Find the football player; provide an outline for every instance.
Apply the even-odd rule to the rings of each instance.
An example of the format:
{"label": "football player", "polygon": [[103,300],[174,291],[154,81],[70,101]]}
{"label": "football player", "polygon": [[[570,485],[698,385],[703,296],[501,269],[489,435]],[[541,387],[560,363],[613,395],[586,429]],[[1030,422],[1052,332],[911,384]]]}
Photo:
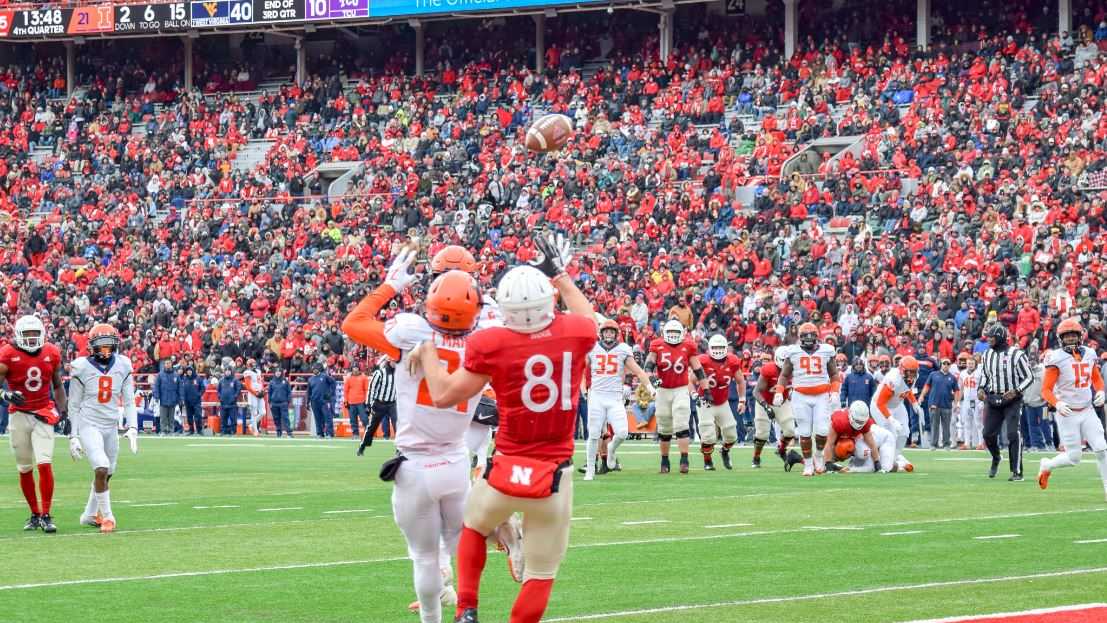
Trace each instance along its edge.
{"label": "football player", "polygon": [[465,336],[475,328],[481,299],[473,277],[460,270],[447,271],[436,278],[428,290],[423,315],[402,312],[386,322],[377,319],[380,310],[409,287],[416,277],[409,271],[417,251],[405,247],[387,270],[385,282],[364,298],[343,322],[342,329],[352,340],[402,363],[395,370],[397,421],[396,449],[403,462],[392,477],[394,484],[392,499],[394,518],[408,543],[421,623],[439,623],[442,619],[442,606],[456,604],[456,592],[446,583],[451,574],[448,555],[455,551],[462,526],[464,503],[469,490],[469,459],[464,437],[478,405],[476,398],[438,407],[432,402],[422,375],[408,366],[416,347],[425,341],[433,343],[435,355],[456,370],[465,354]]}
{"label": "football player", "polygon": [[[798,344],[787,349],[784,354],[784,362],[773,401],[774,407],[783,404],[783,390],[789,387],[792,391],[792,410],[804,460],[804,477],[824,473],[823,454],[829,427],[831,401],[837,402],[837,386],[840,382],[834,348],[828,344],[818,342],[818,330],[813,323],[803,323],[798,330]],[[812,454],[812,436],[815,441],[816,452]]]}
{"label": "football player", "polygon": [[698,406],[700,421],[701,452],[704,458],[704,470],[714,471],[713,456],[714,446],[720,436],[723,442],[721,453],[724,468],[728,470],[732,469],[730,450],[737,441],[737,422],[729,404],[729,387],[732,380],[736,383],[739,399],[738,408],[741,413],[745,408],[745,379],[741,369],[741,362],[737,356],[729,352],[729,346],[726,337],[717,333],[708,340],[708,354],[697,356],[706,374],[708,390],[700,395]]}
{"label": "football player", "polygon": [[610,424],[613,434],[607,445],[607,451],[600,464],[598,473],[604,474],[616,466],[616,452],[619,446],[627,437],[629,431],[623,392],[624,377],[629,373],[637,376],[641,382],[652,388],[649,377],[635,361],[630,346],[620,340],[621,332],[617,323],[609,319],[602,323],[599,330],[600,340],[588,355],[591,382],[588,391],[588,426],[587,459],[584,481],[591,481],[597,472],[596,459],[601,437],[606,425]]}
{"label": "football player", "polygon": [[887,355],[882,354],[875,357],[875,366],[872,372],[875,382],[879,385],[891,369],[892,365],[891,358]]}
{"label": "football player", "polygon": [[[246,369],[243,373],[243,382],[246,392],[247,403],[250,425],[254,436],[261,436],[261,422],[265,415],[265,392],[263,380],[255,359],[251,358],[247,360]],[[249,434],[244,429],[243,434]]]}
{"label": "football player", "polygon": [[983,406],[978,399],[978,390],[980,385],[981,371],[977,368],[975,358],[969,356],[964,361],[964,368],[959,372],[960,401],[958,407],[958,437],[962,442],[962,448],[976,448],[983,449],[982,429],[983,423],[982,415]]}
{"label": "football player", "polygon": [[[837,460],[850,460],[851,466],[841,468],[841,471],[860,471],[889,472],[889,465],[880,463],[882,458],[890,463],[895,451],[895,437],[877,425],[870,416],[869,407],[863,401],[854,401],[848,409],[838,409],[831,416],[831,424],[824,452],[824,460],[829,464]],[[853,465],[853,459],[859,459],[857,465]],[[864,448],[860,448],[859,440],[864,443]],[[879,432],[881,439],[876,438]]]}
{"label": "football player", "polygon": [[904,401],[916,404],[917,398],[912,388],[917,378],[919,365],[915,357],[907,355],[901,358],[897,367],[889,370],[879,384],[872,402],[870,409],[879,424],[896,435],[896,454],[901,454],[907,442],[908,434],[908,416]]}
{"label": "football player", "polygon": [[71,365],[70,399],[73,406],[73,423],[69,438],[70,452],[75,461],[85,453],[94,472],[92,487],[85,509],[80,518],[81,525],[99,527],[101,533],[112,533],[118,525],[110,503],[109,482],[115,472],[117,463],[121,404],[125,423],[124,437],[128,440],[131,452],[137,454],[137,420],[133,368],[129,358],[117,353],[120,342],[119,333],[113,326],[101,323],[94,326],[88,333],[90,355],[73,361]]}
{"label": "football player", "polygon": [[1107,494],[1107,442],[1104,437],[1104,428],[1093,407],[1102,407],[1105,402],[1104,381],[1093,349],[1083,345],[1083,328],[1076,318],[1067,318],[1057,325],[1057,334],[1061,348],[1049,351],[1046,356],[1042,392],[1042,398],[1055,409],[1058,434],[1065,450],[1051,459],[1041,458],[1038,480],[1041,489],[1046,489],[1053,469],[1075,466],[1080,462],[1083,442],[1087,443],[1095,455],[1106,498]]}
{"label": "football player", "polygon": [[[65,419],[67,412],[67,399],[63,382],[60,349],[54,344],[46,341],[46,329],[41,319],[33,315],[25,315],[16,320],[13,329],[12,343],[0,348],[0,385],[6,382],[9,388],[0,392],[0,398],[9,403],[10,419],[9,427],[11,448],[15,457],[22,492],[30,508],[31,516],[25,524],[24,530],[42,529],[45,533],[56,533],[56,527],[50,514],[54,487],[52,464],[54,445],[54,425]],[[36,465],[39,476],[40,507],[33,471]]]}
{"label": "football player", "polygon": [[[592,306],[564,271],[572,258],[567,241],[542,238],[535,241],[539,252],[537,266],[519,266],[508,271],[498,283],[497,298],[505,326],[480,330],[468,337],[464,364],[450,374],[430,347],[421,347],[420,362],[425,372],[430,395],[436,404],[447,405],[473,398],[490,382],[496,393],[501,418],[495,453],[483,479],[477,480],[466,503],[465,523],[458,550],[458,608],[456,622],[476,623],[480,577],[487,558],[486,536],[514,512],[523,512],[526,533],[525,578],[510,615],[510,623],[538,623],[546,609],[558,568],[567,549],[572,506],[572,476],[573,436],[581,385],[598,333]],[[568,314],[555,313],[558,297],[569,310]]]}
{"label": "football player", "polygon": [[792,416],[790,389],[784,388],[780,405],[773,406],[775,389],[779,382],[779,376],[787,346],[782,346],[777,349],[775,356],[766,355],[765,360],[759,371],[759,378],[754,392],[755,406],[754,429],[754,449],[752,467],[756,469],[761,467],[761,452],[768,440],[772,422],[775,418],[780,436],[777,453],[785,463],[785,468],[790,471],[788,456],[788,448],[795,436],[794,420]]}
{"label": "football player", "polygon": [[689,470],[688,456],[690,439],[689,421],[691,413],[691,401],[689,389],[689,367],[695,375],[701,391],[707,389],[706,376],[698,357],[696,345],[687,337],[683,324],[675,319],[670,319],[662,326],[662,338],[652,340],[644,369],[651,375],[657,374],[652,383],[657,387],[656,402],[657,431],[660,442],[661,465],[660,473],[670,473],[669,451],[672,438],[677,438],[680,455],[680,473],[687,474]]}

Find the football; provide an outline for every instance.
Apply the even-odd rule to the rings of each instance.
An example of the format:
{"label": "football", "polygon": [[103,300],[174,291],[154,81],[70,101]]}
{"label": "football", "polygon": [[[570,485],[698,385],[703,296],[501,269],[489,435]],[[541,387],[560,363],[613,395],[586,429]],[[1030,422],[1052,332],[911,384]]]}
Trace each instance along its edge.
{"label": "football", "polygon": [[534,121],[526,132],[525,144],[528,150],[542,153],[556,151],[564,147],[571,137],[574,131],[572,119],[562,114],[548,114]]}
{"label": "football", "polygon": [[853,439],[844,438],[837,441],[834,452],[837,460],[844,460],[849,458],[853,455],[855,448],[855,443]]}

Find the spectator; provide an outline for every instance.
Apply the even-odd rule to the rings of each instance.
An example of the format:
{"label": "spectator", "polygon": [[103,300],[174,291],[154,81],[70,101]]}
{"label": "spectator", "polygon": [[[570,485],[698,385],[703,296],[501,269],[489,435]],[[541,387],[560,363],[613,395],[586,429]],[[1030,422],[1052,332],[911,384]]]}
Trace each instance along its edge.
{"label": "spectator", "polygon": [[153,399],[159,403],[159,416],[157,422],[157,431],[159,435],[167,435],[175,433],[175,413],[181,401],[181,380],[175,369],[175,364],[169,360],[162,363],[162,368],[155,378],[152,389]]}
{"label": "spectator", "polygon": [[242,383],[237,377],[232,367],[224,367],[223,375],[218,382],[217,388],[221,419],[221,435],[226,436],[234,435],[237,424],[238,401],[244,388]]}
{"label": "spectator", "polygon": [[283,368],[278,365],[274,370],[268,385],[268,399],[270,412],[278,439],[282,436],[283,430],[289,438],[293,438],[293,429],[289,417],[289,405],[291,401],[292,390],[289,382],[284,376]]}
{"label": "spectator", "polygon": [[307,397],[315,421],[316,437],[321,438],[334,436],[333,423],[333,406],[336,395],[336,382],[322,363],[314,364],[314,374],[308,379],[307,390]]}
{"label": "spectator", "polygon": [[360,426],[368,426],[367,402],[369,387],[369,379],[361,371],[359,364],[353,363],[350,372],[344,382],[343,392],[344,400],[353,436],[360,438]]}
{"label": "spectator", "polygon": [[655,410],[655,406],[652,394],[647,387],[639,383],[633,394],[632,411],[637,424],[636,432],[642,432],[648,429],[651,420],[654,416]]}
{"label": "spectator", "polygon": [[919,403],[927,399],[931,416],[931,427],[930,445],[932,450],[942,447],[948,449],[953,449],[953,443],[951,433],[951,428],[954,394],[959,391],[959,387],[956,375],[951,372],[951,360],[942,358],[939,370],[930,374],[923,388]]}
{"label": "spectator", "polygon": [[206,381],[197,374],[194,366],[188,364],[180,378],[180,398],[189,428],[189,435],[203,434],[204,424],[204,418],[202,404],[202,397],[206,388]]}
{"label": "spectator", "polygon": [[843,380],[840,392],[840,404],[849,406],[856,401],[860,401],[870,405],[876,390],[877,384],[873,376],[866,370],[863,359],[857,356],[854,360],[850,371]]}

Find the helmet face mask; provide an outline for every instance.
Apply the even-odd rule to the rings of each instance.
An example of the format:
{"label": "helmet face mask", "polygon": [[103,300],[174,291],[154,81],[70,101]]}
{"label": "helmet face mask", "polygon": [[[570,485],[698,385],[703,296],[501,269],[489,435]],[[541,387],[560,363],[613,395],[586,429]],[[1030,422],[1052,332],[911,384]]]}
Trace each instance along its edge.
{"label": "helmet face mask", "polygon": [[684,341],[685,331],[684,326],[677,320],[673,319],[666,322],[662,329],[663,338],[665,342],[671,345],[678,345]]}
{"label": "helmet face mask", "polygon": [[816,327],[810,323],[804,323],[798,328],[799,341],[801,348],[809,353],[813,352],[817,349],[818,343],[818,332]]}
{"label": "helmet face mask", "polygon": [[104,324],[98,324],[91,329],[89,333],[89,342],[88,344],[91,355],[96,362],[103,364],[107,364],[118,350],[120,342],[118,331],[110,325]]}
{"label": "helmet face mask", "polygon": [[725,337],[721,335],[713,335],[708,342],[708,350],[710,358],[717,360],[725,360],[728,354],[728,343]]}
{"label": "helmet face mask", "polygon": [[1078,319],[1074,318],[1067,318],[1059,323],[1056,330],[1059,342],[1063,350],[1071,354],[1076,354],[1079,350],[1084,339],[1084,334],[1083,327]]}
{"label": "helmet face mask", "polygon": [[45,343],[45,327],[41,320],[36,316],[32,315],[28,315],[19,318],[16,322],[13,328],[13,344],[19,349],[29,353],[36,353],[44,347]]}
{"label": "helmet face mask", "polygon": [[600,330],[600,335],[603,342],[606,346],[611,347],[617,344],[619,336],[619,333],[617,328],[607,326]]}

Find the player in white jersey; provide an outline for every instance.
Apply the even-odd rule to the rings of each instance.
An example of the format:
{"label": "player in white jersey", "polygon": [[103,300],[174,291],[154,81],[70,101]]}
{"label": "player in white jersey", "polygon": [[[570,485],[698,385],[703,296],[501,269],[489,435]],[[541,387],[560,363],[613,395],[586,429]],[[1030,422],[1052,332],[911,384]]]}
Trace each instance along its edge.
{"label": "player in white jersey", "polygon": [[981,380],[981,371],[976,366],[975,358],[968,357],[965,362],[965,368],[960,371],[958,380],[960,401],[956,411],[957,417],[956,427],[958,439],[962,442],[962,448],[972,449],[982,444],[983,406],[977,395]]}
{"label": "player in white jersey", "polygon": [[120,340],[118,331],[110,325],[98,324],[90,330],[88,344],[92,355],[76,359],[71,365],[69,395],[70,414],[72,425],[69,441],[71,454],[76,461],[84,452],[94,472],[94,479],[86,507],[80,518],[81,525],[98,526],[103,534],[113,532],[117,523],[110,504],[109,482],[116,469],[121,408],[123,413],[127,438],[131,451],[137,454],[137,419],[133,369],[130,359],[117,353]]}
{"label": "player in white jersey", "polygon": [[[634,374],[645,387],[653,388],[648,375],[635,361],[630,346],[620,340],[620,331],[617,323],[611,319],[603,321],[599,329],[600,339],[589,354],[590,385],[588,392],[588,430],[587,457],[584,480],[591,481],[596,474],[605,474],[616,466],[616,452],[618,447],[627,437],[629,431],[624,398],[624,379],[627,374]],[[596,457],[602,435],[607,424],[611,425],[614,434],[608,444],[606,456],[602,460],[597,472]]]}
{"label": "player in white jersey", "polygon": [[908,415],[904,404],[905,400],[915,405],[917,399],[912,388],[917,378],[919,365],[915,357],[907,355],[901,358],[898,367],[888,371],[879,385],[873,398],[870,409],[877,423],[884,428],[894,433],[897,439],[896,450],[897,455],[902,453],[908,439]]}
{"label": "player in white jersey", "polygon": [[[826,472],[823,451],[830,426],[831,401],[837,402],[837,388],[840,382],[835,356],[835,349],[828,344],[818,342],[818,329],[811,323],[804,323],[798,329],[799,343],[786,349],[784,353],[784,363],[778,386],[791,389],[792,413],[804,460],[804,477]],[[783,391],[777,391],[774,397],[774,407],[783,404]],[[812,437],[815,438],[816,452],[812,453]]]}
{"label": "player in white jersey", "polygon": [[[243,373],[243,384],[245,388],[251,428],[255,437],[261,435],[260,424],[265,415],[264,385],[261,373],[257,368],[257,361],[251,358],[247,362],[246,369]],[[242,432],[247,435],[247,430]]]}
{"label": "player in white jersey", "polygon": [[1093,349],[1081,344],[1084,338],[1083,329],[1076,318],[1068,318],[1059,323],[1057,333],[1061,348],[1049,351],[1045,359],[1045,372],[1042,385],[1042,398],[1055,409],[1058,434],[1065,450],[1051,459],[1041,459],[1038,481],[1041,488],[1046,490],[1051,473],[1054,469],[1075,466],[1080,462],[1083,442],[1086,442],[1095,455],[1106,498],[1107,494],[1107,441],[1104,437],[1104,428],[1093,407],[1102,407],[1105,402],[1104,381]]}

